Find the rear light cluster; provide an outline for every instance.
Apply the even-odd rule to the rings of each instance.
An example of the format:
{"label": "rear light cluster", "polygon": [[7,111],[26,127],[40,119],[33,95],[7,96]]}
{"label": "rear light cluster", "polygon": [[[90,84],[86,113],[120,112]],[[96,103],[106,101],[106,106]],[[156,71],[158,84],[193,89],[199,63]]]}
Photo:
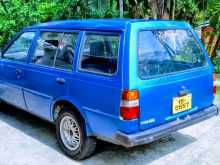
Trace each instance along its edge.
{"label": "rear light cluster", "polygon": [[213,93],[215,97],[217,93],[216,79],[216,74],[213,74]]}
{"label": "rear light cluster", "polygon": [[120,115],[123,120],[130,120],[137,119],[139,116],[139,95],[137,90],[126,90],[122,92],[120,107]]}

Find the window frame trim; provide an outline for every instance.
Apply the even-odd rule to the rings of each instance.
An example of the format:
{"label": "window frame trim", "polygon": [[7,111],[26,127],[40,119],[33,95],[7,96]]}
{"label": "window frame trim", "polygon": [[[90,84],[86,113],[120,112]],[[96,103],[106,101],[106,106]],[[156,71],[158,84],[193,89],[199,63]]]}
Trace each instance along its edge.
{"label": "window frame trim", "polygon": [[[83,33],[79,50],[77,62],[77,66],[76,70],[78,73],[82,73],[90,75],[100,76],[113,77],[117,76],[119,71],[119,66],[120,50],[122,40],[122,36],[121,31],[90,31],[83,31]],[[81,59],[82,55],[86,40],[86,38],[88,34],[99,35],[114,36],[118,36],[119,38],[118,48],[117,59],[117,67],[115,72],[111,74],[107,73],[103,73],[94,71],[91,71],[84,69],[81,68]]]}
{"label": "window frame trim", "polygon": [[[144,80],[149,80],[159,78],[166,77],[172,75],[186,73],[191,71],[195,71],[201,69],[207,69],[210,65],[209,61],[208,61],[206,53],[198,40],[196,35],[195,34],[192,30],[193,29],[187,28],[180,28],[174,27],[176,28],[169,28],[165,27],[163,28],[142,28],[138,30],[137,29],[136,36],[136,44],[137,42],[136,53],[137,71],[137,75],[139,79]],[[203,66],[190,69],[182,70],[183,71],[178,71],[167,73],[155,75],[147,76],[140,76],[139,71],[139,58],[138,54],[139,44],[139,33],[145,31],[151,31],[154,30],[187,30],[191,33],[193,38],[198,45],[201,50],[202,53],[206,61],[206,65]]]}

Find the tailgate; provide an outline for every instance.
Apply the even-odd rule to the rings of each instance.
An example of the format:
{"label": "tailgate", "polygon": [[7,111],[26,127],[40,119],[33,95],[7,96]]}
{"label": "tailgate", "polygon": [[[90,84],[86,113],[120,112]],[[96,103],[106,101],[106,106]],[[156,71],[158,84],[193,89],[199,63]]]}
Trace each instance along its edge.
{"label": "tailgate", "polygon": [[154,29],[150,30],[144,30],[138,33],[139,34],[138,51],[138,88],[140,96],[140,129],[144,129],[165,123],[182,117],[200,110],[211,105],[213,102],[213,87],[212,68],[204,50],[201,47],[201,43],[196,40],[196,36],[190,29]]}
{"label": "tailgate", "polygon": [[[213,87],[212,72],[208,68],[197,71],[191,72],[186,73],[163,77],[150,80],[142,80],[141,84],[141,88],[139,89],[140,99],[140,129],[144,129],[165,123],[174,120],[179,117],[180,118],[186,116],[202,109],[209,106],[213,104]],[[191,106],[187,107],[180,107],[181,111],[173,111],[174,106],[173,108],[174,100],[181,103],[181,99],[177,100],[182,96],[187,96],[192,97],[186,101],[191,102]]]}

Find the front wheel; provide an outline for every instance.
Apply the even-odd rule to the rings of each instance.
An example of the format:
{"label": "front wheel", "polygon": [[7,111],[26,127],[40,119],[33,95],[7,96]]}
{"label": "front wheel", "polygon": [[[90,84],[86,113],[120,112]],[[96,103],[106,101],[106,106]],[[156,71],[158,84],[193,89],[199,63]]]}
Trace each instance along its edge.
{"label": "front wheel", "polygon": [[96,145],[96,141],[94,138],[86,136],[86,131],[85,124],[81,117],[72,111],[67,111],[63,110],[56,121],[56,133],[59,145],[66,155],[76,160],[79,160],[84,159],[88,157],[94,152]]}

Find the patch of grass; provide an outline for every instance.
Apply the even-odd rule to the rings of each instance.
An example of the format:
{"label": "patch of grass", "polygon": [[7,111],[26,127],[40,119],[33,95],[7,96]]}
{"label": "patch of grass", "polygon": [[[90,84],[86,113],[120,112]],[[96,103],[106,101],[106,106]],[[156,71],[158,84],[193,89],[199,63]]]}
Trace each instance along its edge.
{"label": "patch of grass", "polygon": [[217,93],[216,100],[218,105],[220,105],[220,87],[217,87]]}
{"label": "patch of grass", "polygon": [[217,95],[220,96],[220,87],[218,85],[217,90]]}

